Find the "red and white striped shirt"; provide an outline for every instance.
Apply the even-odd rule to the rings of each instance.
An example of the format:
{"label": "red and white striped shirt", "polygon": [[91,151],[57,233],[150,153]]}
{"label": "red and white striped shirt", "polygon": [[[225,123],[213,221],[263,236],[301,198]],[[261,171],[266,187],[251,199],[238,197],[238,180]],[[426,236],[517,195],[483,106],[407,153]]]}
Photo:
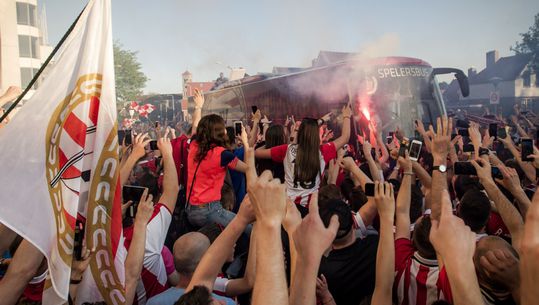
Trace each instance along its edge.
{"label": "red and white striped shirt", "polygon": [[438,300],[445,300],[450,301],[452,300],[449,282],[445,268],[439,269],[437,260],[427,259],[420,256],[413,246],[412,242],[406,238],[400,238],[395,241],[395,263],[396,277],[394,289],[396,293],[398,301],[397,305],[429,305]]}
{"label": "red and white striped shirt", "polygon": [[[140,305],[146,304],[146,300],[168,289],[166,267],[161,253],[163,248],[168,229],[171,222],[172,215],[170,211],[165,205],[159,203],[154,206],[154,212],[147,226],[145,249],[143,264],[143,268],[141,274],[141,280],[139,280],[136,291],[135,302]],[[128,248],[132,238],[133,226],[124,230],[126,248]]]}
{"label": "red and white striped shirt", "polygon": [[337,157],[335,143],[332,142],[320,145],[320,152],[319,156],[320,160],[320,174],[316,176],[315,181],[305,182],[299,182],[295,181],[294,176],[295,159],[296,159],[298,144],[286,144],[270,148],[271,155],[271,159],[275,162],[283,163],[285,174],[285,182],[287,189],[287,196],[295,203],[307,207],[311,197],[320,187],[321,175],[324,171],[326,165],[331,160]]}

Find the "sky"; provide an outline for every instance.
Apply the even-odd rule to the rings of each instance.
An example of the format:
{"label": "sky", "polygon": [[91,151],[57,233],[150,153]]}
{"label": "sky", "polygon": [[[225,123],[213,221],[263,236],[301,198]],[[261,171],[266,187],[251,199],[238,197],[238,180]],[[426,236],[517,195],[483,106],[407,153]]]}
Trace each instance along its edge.
{"label": "sky", "polygon": [[[274,66],[308,67],[321,50],[349,52],[361,52],[370,56],[405,56],[423,59],[435,67],[454,67],[466,70],[473,66],[479,71],[485,67],[485,52],[497,49],[502,57],[512,55],[510,48],[532,24],[534,15],[539,13],[539,0],[453,0],[449,1],[415,0],[402,1],[324,0],[221,1],[217,0],[112,0],[113,37],[127,49],[137,52],[143,71],[149,79],[144,93],[181,93],[181,75],[186,69],[192,73],[194,82],[215,80],[220,72],[228,73],[227,66],[247,68],[247,73],[270,72]],[[50,45],[55,45],[89,0],[38,0],[39,5],[46,7]]]}

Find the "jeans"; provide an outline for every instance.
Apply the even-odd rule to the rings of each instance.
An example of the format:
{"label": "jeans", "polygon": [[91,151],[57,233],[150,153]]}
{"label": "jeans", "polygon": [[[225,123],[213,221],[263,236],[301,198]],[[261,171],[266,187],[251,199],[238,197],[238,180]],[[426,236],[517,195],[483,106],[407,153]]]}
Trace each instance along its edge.
{"label": "jeans", "polygon": [[[202,227],[209,222],[215,223],[225,227],[229,224],[236,215],[235,213],[229,211],[224,209],[219,201],[215,201],[209,203],[202,206],[193,205],[189,204],[186,211],[188,219],[191,224],[195,226]],[[243,233],[250,235],[252,229],[252,225],[248,225]]]}

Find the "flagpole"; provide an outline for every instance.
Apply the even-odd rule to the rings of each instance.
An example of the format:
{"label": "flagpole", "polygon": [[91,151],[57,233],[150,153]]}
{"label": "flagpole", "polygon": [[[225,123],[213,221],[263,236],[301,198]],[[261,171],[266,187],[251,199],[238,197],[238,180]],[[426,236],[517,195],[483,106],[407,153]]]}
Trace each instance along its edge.
{"label": "flagpole", "polygon": [[50,62],[65,41],[71,33],[76,25],[82,14],[86,8],[87,4],[85,6],[76,19],[69,28],[55,47],[51,53],[35,75],[34,76],[28,85],[22,93],[8,109],[0,118],[0,123],[4,122],[3,121],[15,107],[19,104],[22,99],[34,85],[46,67]]}

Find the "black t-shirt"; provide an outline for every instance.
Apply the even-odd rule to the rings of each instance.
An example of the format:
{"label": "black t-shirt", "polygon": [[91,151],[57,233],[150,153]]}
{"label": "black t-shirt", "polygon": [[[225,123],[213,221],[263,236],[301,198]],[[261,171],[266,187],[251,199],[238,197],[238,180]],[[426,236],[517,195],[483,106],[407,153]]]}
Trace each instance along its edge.
{"label": "black t-shirt", "polygon": [[337,305],[356,305],[360,303],[363,298],[372,294],[375,286],[376,258],[378,239],[378,235],[371,235],[361,239],[357,239],[355,243],[346,248],[331,251],[328,257],[322,257],[319,274],[324,274],[327,280],[329,291],[331,292]]}

